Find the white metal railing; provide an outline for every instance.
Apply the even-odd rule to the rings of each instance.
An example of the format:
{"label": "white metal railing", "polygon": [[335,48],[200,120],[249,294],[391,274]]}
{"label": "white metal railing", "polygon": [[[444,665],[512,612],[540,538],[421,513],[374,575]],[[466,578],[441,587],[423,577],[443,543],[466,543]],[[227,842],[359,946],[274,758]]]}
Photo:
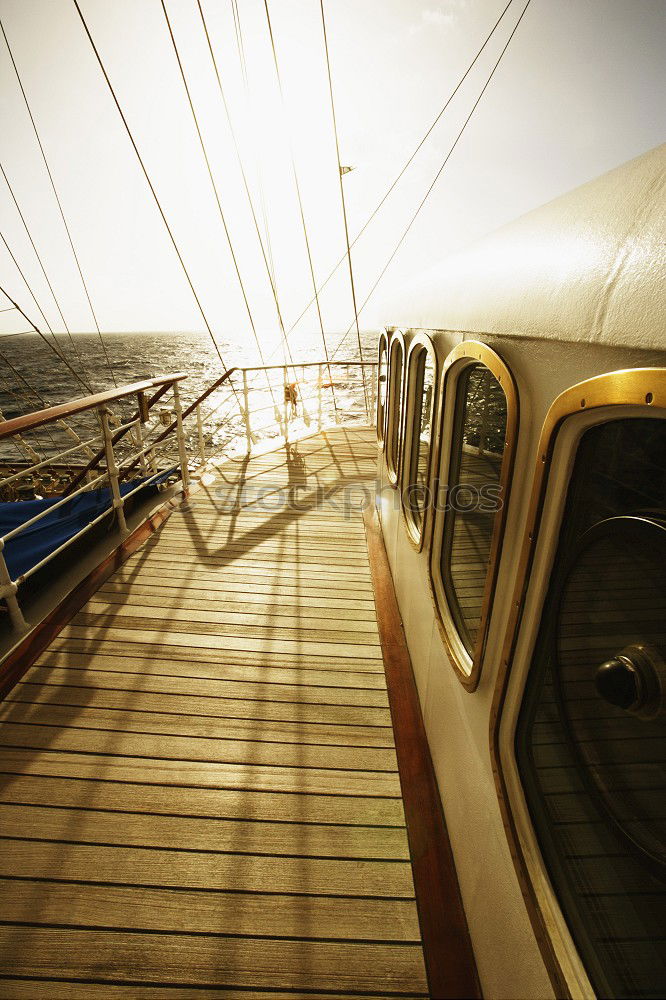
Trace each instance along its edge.
{"label": "white metal railing", "polygon": [[[365,406],[365,391],[362,366],[358,361],[323,361],[239,368],[235,369],[230,377],[227,391],[200,417],[202,431],[197,435],[200,458],[204,465],[208,458],[208,450],[214,453],[234,444],[237,451],[244,447],[248,454],[257,446],[270,443],[276,446],[308,432],[312,433],[337,424],[365,424],[374,423],[376,362],[365,362],[369,413]],[[220,413],[226,405],[227,413]]]}
{"label": "white metal railing", "polygon": [[[31,445],[29,451],[30,463],[0,480],[0,495],[4,496],[17,484],[49,468],[80,457],[89,458],[87,466],[72,465],[68,486],[47,506],[0,536],[0,597],[5,601],[13,628],[19,632],[28,628],[16,595],[21,585],[112,513],[123,536],[128,533],[124,506],[134,495],[164,475],[155,462],[160,442],[154,438],[161,425],[160,415],[150,409],[170,392],[181,461],[178,471],[185,491],[189,484],[184,432],[178,386],[185,374],[177,374],[141,382],[0,422],[0,440],[15,440],[29,433],[36,438],[59,425],[77,444],[41,457]],[[81,496],[104,487],[109,490],[109,499],[98,513],[62,543],[13,578],[7,565],[6,546]],[[110,402],[122,405],[136,396],[138,413],[111,428]],[[140,468],[140,482],[130,489],[121,489],[122,480],[138,458]],[[86,437],[81,437],[70,425],[77,419],[85,424]],[[90,419],[98,425],[97,433],[90,433]],[[155,390],[150,400],[146,396],[148,390]]]}
{"label": "white metal railing", "polygon": [[[360,362],[319,362],[230,369],[199,395],[189,399],[185,373],[163,376],[0,422],[0,441],[20,442],[19,454],[27,456],[26,464],[15,471],[9,462],[0,460],[7,473],[0,481],[0,499],[13,499],[20,495],[20,483],[47,484],[46,470],[65,467],[55,487],[54,503],[0,536],[0,598],[5,600],[13,629],[23,631],[28,627],[17,596],[22,584],[112,514],[122,537],[128,533],[125,505],[146,486],[164,481],[168,472],[187,496],[193,474],[202,475],[211,462],[240,451],[252,452],[258,445],[278,444],[336,424],[373,424],[375,397],[374,363],[364,362],[371,375],[367,388]],[[101,511],[63,543],[12,579],[6,559],[6,545],[85,493],[106,488],[110,494]],[[75,444],[40,455],[38,450],[40,434],[47,434],[52,444],[54,427]],[[108,408],[111,402],[122,412],[136,398],[136,413],[115,417]],[[139,481],[129,489],[122,485],[133,477]],[[82,425],[78,431],[71,426],[77,419]],[[365,409],[369,388],[370,414]],[[32,436],[33,444],[27,444],[25,434]]]}

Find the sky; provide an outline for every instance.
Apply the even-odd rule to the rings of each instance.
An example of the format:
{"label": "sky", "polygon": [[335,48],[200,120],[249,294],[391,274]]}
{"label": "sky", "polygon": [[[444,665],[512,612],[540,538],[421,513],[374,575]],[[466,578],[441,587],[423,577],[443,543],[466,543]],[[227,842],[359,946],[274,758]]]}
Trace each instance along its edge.
{"label": "sky", "polygon": [[[663,142],[666,0],[532,0],[499,67],[421,213],[360,317],[361,328],[372,329],[382,320],[382,288],[395,287],[443,257],[524,212]],[[32,108],[102,331],[203,330],[203,321],[72,0],[0,0],[0,15]],[[320,285],[346,251],[319,0],[267,0],[284,91],[277,87],[263,0],[237,0],[246,73],[241,66],[231,0],[201,0],[260,227],[265,237],[262,193],[280,310],[288,330],[314,295],[292,169],[292,153],[298,177],[315,278]],[[354,238],[441,109],[502,11],[507,0],[324,0],[341,163],[355,168],[343,178],[350,239]],[[160,0],[79,0],[210,325],[220,340],[253,345],[252,327],[196,133]],[[187,76],[255,329],[267,355],[279,358],[279,327],[275,303],[195,0],[164,0]],[[93,330],[91,314],[4,41],[0,36],[0,158],[69,327],[74,332]],[[438,170],[525,5],[514,0],[474,69],[390,197],[351,251],[357,304],[363,303]],[[54,330],[64,326],[4,180],[0,175],[0,228]],[[320,296],[322,321],[333,346],[355,317],[346,260]],[[0,243],[0,281],[37,325],[45,325],[6,247]],[[320,335],[317,311],[311,306],[291,336],[295,346]],[[1,312],[0,334],[26,329],[13,312]]]}

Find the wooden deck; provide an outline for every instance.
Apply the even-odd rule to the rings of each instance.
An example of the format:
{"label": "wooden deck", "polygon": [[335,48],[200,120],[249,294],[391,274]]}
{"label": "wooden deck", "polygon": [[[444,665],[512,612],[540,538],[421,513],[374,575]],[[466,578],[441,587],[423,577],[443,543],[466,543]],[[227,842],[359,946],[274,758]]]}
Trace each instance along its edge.
{"label": "wooden deck", "polygon": [[164,997],[425,996],[427,986],[396,757],[361,511],[345,511],[342,487],[375,477],[375,432],[339,430],[310,438],[291,448],[226,466],[214,483],[197,493],[191,510],[180,510],[100,588],[44,652],[0,708],[0,960],[2,997]]}

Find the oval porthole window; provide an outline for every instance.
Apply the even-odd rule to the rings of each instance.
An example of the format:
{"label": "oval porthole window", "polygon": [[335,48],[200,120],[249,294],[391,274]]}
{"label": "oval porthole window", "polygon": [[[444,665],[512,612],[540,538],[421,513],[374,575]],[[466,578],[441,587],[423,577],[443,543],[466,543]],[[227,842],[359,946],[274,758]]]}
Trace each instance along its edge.
{"label": "oval porthole window", "polygon": [[666,987],[663,928],[666,924],[666,465],[666,419],[626,418],[591,427],[581,437],[569,485],[556,553],[516,728],[515,756],[532,823],[553,889],[596,994],[605,997],[663,997]]}
{"label": "oval porthole window", "polygon": [[467,652],[472,656],[479,634],[485,585],[491,559],[491,546],[495,522],[503,504],[500,483],[507,428],[507,400],[499,381],[484,364],[468,366],[460,377],[457,388],[443,540],[440,562],[440,570],[450,612]]}
{"label": "oval porthole window", "polygon": [[385,335],[381,335],[379,346],[377,402],[377,437],[380,444],[384,444],[384,430],[387,392],[388,362],[387,340]]}
{"label": "oval porthole window", "polygon": [[386,427],[386,442],[387,464],[390,479],[393,484],[397,481],[400,456],[402,416],[404,352],[402,337],[394,335],[390,344],[389,369],[388,417]]}
{"label": "oval porthole window", "polygon": [[[666,574],[666,522],[650,517],[623,517],[607,518],[584,533],[574,551],[559,594],[555,626],[557,669],[554,690],[568,739],[584,781],[618,834],[666,875],[666,819],[664,789],[658,778],[666,773],[666,742],[664,728],[666,717],[666,668],[664,661]],[[628,752],[629,744],[639,752],[640,766],[635,755]],[[657,758],[649,761],[648,747]],[[594,580],[603,581],[603,586],[594,586]],[[640,771],[643,781],[634,780]]]}
{"label": "oval porthole window", "polygon": [[420,540],[426,512],[430,502],[429,476],[432,448],[432,437],[436,381],[436,365],[434,349],[431,343],[417,341],[410,351],[408,367],[407,425],[405,433],[404,458],[405,478],[403,490],[403,507],[412,536],[416,542]]}

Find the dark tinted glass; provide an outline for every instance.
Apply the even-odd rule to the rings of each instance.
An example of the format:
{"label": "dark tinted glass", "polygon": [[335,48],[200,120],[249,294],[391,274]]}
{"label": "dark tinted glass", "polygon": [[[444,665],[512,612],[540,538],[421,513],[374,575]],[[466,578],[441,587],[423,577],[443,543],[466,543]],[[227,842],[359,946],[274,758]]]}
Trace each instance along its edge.
{"label": "dark tinted glass", "polygon": [[389,408],[390,420],[390,425],[388,429],[388,442],[390,465],[392,471],[397,472],[398,467],[400,439],[399,441],[403,390],[403,350],[401,342],[396,342],[391,346],[390,359],[390,391],[391,395]]}
{"label": "dark tinted glass", "polygon": [[569,488],[556,559],[517,729],[516,754],[535,830],[557,895],[596,992],[603,997],[660,997],[666,995],[666,583],[666,421],[630,418],[589,429],[581,440]]}
{"label": "dark tinted glass", "polygon": [[443,542],[441,558],[441,573],[450,610],[462,639],[469,653],[473,653],[479,629],[485,584],[490,561],[491,541],[495,519],[502,506],[499,487],[506,435],[507,407],[505,394],[495,376],[481,363],[468,368],[461,376],[458,383]]}
{"label": "dark tinted glass", "polygon": [[380,407],[383,408],[386,401],[387,365],[387,354],[385,344],[382,343],[379,360],[379,390],[378,395]]}
{"label": "dark tinted glass", "polygon": [[414,522],[419,529],[422,525],[427,499],[428,474],[432,435],[432,421],[434,397],[435,366],[432,356],[426,348],[421,348],[411,361],[416,367],[413,386],[414,411],[410,474],[406,501],[411,511]]}

